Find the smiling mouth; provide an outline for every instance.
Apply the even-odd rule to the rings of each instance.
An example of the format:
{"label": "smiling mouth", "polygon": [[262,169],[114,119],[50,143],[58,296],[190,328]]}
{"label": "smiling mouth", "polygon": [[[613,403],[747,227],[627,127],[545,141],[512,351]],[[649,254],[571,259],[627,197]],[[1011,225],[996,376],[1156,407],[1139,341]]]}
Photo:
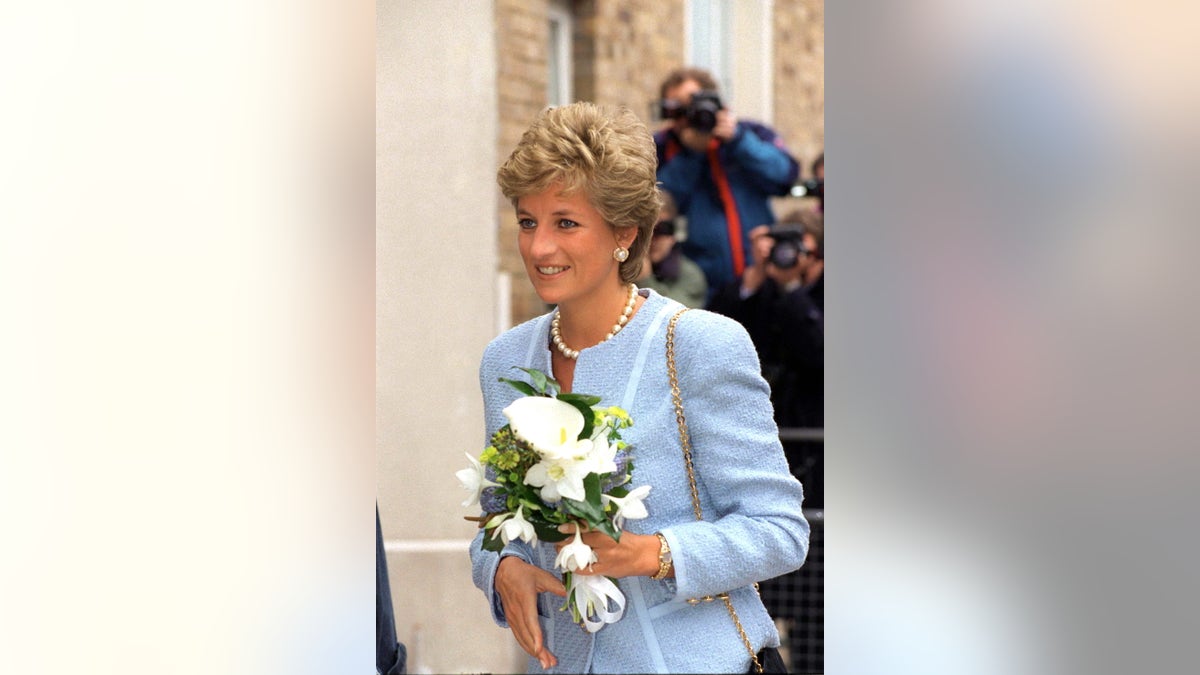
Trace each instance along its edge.
{"label": "smiling mouth", "polygon": [[564,271],[569,268],[565,266],[538,266],[536,268],[540,274],[551,275],[559,273]]}

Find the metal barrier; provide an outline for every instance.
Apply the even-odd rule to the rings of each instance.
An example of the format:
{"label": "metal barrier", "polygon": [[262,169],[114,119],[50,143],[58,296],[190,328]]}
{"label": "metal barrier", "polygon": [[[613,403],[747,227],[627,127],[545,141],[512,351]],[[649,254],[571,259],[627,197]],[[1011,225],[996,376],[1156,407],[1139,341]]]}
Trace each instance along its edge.
{"label": "metal barrier", "polygon": [[781,644],[780,652],[789,671],[795,673],[822,673],[824,644],[823,552],[824,547],[823,468],[824,436],[823,429],[781,428],[779,437],[785,446],[792,472],[804,483],[806,496],[804,514],[810,525],[809,555],[800,570],[760,583],[762,600],[779,628]]}
{"label": "metal barrier", "polygon": [[824,437],[824,432],[823,428],[779,428],[779,434],[780,440],[784,442],[793,441],[813,441],[823,443]]}

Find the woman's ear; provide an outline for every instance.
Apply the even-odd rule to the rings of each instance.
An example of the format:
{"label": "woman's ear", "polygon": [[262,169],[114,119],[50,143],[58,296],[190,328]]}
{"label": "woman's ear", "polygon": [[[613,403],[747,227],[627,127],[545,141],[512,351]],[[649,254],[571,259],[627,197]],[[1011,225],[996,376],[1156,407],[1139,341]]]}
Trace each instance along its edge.
{"label": "woman's ear", "polygon": [[637,237],[637,228],[633,227],[627,227],[616,230],[616,240],[619,246],[627,249],[631,248]]}

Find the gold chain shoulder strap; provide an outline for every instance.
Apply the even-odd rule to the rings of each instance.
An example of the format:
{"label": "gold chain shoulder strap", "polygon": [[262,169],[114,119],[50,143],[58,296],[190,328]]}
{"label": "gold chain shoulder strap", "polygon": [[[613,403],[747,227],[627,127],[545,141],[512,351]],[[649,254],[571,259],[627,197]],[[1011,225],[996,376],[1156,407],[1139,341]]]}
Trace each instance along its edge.
{"label": "gold chain shoulder strap", "polygon": [[[688,475],[694,512],[697,520],[703,520],[691,450],[691,443],[685,417],[676,364],[674,338],[676,325],[680,317],[690,309],[685,307],[673,315],[668,324],[666,339],[666,350],[667,366],[680,440]],[[717,596],[723,600],[752,661],[756,672],[763,673],[763,668],[738,617],[728,593],[722,593]],[[703,600],[710,601],[713,599],[710,595]],[[693,605],[697,601],[689,600]]]}

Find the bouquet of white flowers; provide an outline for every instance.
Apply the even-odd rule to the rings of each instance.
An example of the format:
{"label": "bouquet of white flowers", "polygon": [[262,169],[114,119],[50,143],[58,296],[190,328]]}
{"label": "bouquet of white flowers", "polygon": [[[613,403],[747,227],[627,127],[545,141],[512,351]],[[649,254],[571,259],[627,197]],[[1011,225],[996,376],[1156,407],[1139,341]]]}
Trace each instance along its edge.
{"label": "bouquet of white flowers", "polygon": [[562,393],[558,383],[537,369],[519,368],[529,375],[530,382],[499,378],[524,394],[502,411],[509,422],[492,435],[490,444],[477,459],[467,455],[472,467],[457,472],[458,479],[471,494],[462,506],[479,502],[486,514],[479,522],[484,529],[483,549],[497,552],[515,538],[536,545],[537,541],[560,542],[571,536],[558,531],[561,524],[576,523],[574,541],[561,549],[554,564],[561,570],[568,593],[564,609],[571,610],[575,621],[592,633],[622,617],[626,600],[612,579],[602,576],[572,574],[596,561],[592,549],[580,539],[580,530],[599,530],[619,541],[623,521],[647,517],[644,501],[651,487],[629,488],[633,465],[629,446],[620,438],[620,431],[633,423],[626,411],[618,407],[597,408],[599,397],[575,393]]}

